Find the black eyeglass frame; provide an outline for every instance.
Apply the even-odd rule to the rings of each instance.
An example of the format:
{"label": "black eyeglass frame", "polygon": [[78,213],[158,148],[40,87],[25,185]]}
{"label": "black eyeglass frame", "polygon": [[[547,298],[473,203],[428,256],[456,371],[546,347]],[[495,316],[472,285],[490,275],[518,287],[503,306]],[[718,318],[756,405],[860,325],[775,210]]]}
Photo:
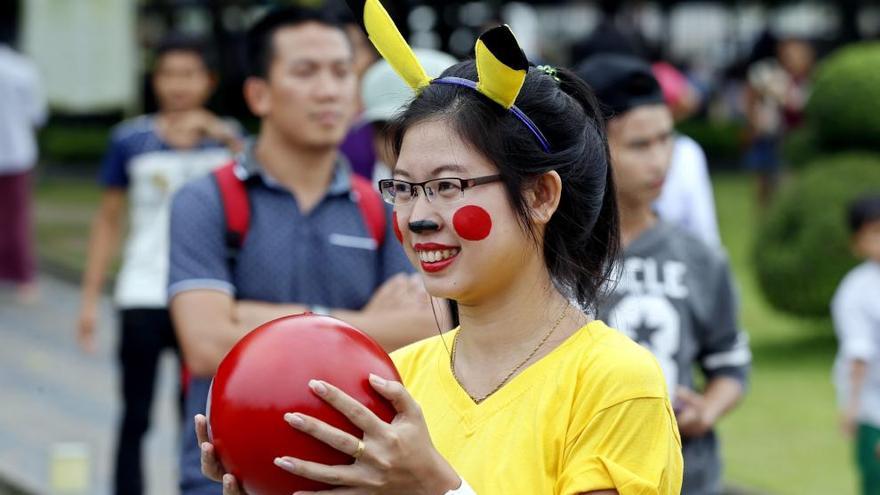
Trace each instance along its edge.
{"label": "black eyeglass frame", "polygon": [[465,190],[479,185],[497,182],[503,180],[502,175],[498,174],[465,179],[457,177],[442,177],[420,182],[413,182],[397,179],[383,179],[378,181],[380,194],[385,202],[395,206],[395,197],[393,192],[386,196],[386,190],[394,191],[394,184],[407,184],[410,188],[411,199],[406,204],[411,203],[413,199],[417,197],[415,193],[416,189],[421,189],[424,196],[428,202],[432,202],[432,195],[428,194],[427,190],[425,186],[430,183],[438,181],[459,181],[459,187],[462,197]]}

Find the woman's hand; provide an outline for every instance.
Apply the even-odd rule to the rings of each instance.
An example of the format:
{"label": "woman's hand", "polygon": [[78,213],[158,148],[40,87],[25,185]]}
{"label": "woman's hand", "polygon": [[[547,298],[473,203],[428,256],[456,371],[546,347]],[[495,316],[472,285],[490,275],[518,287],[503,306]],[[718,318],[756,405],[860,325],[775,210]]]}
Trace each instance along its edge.
{"label": "woman's hand", "polygon": [[318,494],[356,495],[387,494],[439,495],[460,486],[460,478],[448,463],[434,448],[420,407],[401,384],[371,374],[369,383],[381,395],[390,401],[398,413],[389,425],[366,407],[337,388],[325,382],[312,380],[309,385],[313,392],[344,415],[364,433],[363,441],[318,419],[298,413],[285,413],[285,420],[293,427],[346,454],[357,457],[353,464],[330,466],[291,457],[276,458],[275,464],[293,474],[340,487],[332,490],[317,492],[297,492],[297,495]]}
{"label": "woman's hand", "polygon": [[246,495],[246,492],[242,489],[233,475],[226,473],[215,454],[213,445],[208,441],[207,422],[207,418],[203,415],[199,414],[195,416],[195,428],[201,455],[201,469],[203,474],[210,479],[216,481],[221,481],[223,485],[223,495]]}

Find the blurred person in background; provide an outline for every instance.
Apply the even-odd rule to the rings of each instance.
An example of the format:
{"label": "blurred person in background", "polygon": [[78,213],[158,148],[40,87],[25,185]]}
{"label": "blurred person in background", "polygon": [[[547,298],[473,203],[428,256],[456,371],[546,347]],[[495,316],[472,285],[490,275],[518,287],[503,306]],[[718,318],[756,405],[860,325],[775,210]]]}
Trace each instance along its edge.
{"label": "blurred person in background", "polygon": [[[186,362],[193,374],[186,396],[186,417],[204,414],[211,380],[224,355],[244,334],[272,319],[309,310],[338,318],[366,332],[388,351],[426,337],[436,331],[429,300],[420,279],[407,274],[412,270],[392,227],[390,208],[364,179],[358,178],[338,150],[356,109],[358,89],[352,46],[342,22],[332,11],[289,7],[271,11],[247,31],[248,76],[243,91],[250,110],[260,119],[260,132],[235,162],[233,170],[244,189],[251,214],[244,242],[231,249],[222,193],[214,176],[188,182],[174,197],[171,215],[171,250],[168,294],[172,316]],[[221,494],[222,486],[201,474],[200,448],[191,427],[184,439],[181,468],[181,490],[184,495]],[[377,200],[382,221],[381,230],[363,213],[360,201]]]}
{"label": "blurred person in background", "polygon": [[786,72],[789,78],[789,82],[786,92],[783,107],[783,116],[787,131],[796,128],[802,124],[804,117],[804,110],[809,95],[810,85],[810,80],[815,62],[815,50],[809,41],[799,38],[786,38],[781,41],[777,48],[779,63]]}
{"label": "blurred person in background", "polygon": [[[717,221],[714,198],[705,154],[701,146],[693,139],[683,134],[675,134],[674,139],[671,165],[660,195],[654,205],[657,212],[663,219],[684,229],[712,246],[720,246],[721,242]],[[649,55],[660,51],[651,48],[635,26],[619,20],[620,2],[599,2],[604,17],[590,35],[573,45],[572,50],[573,60],[582,61],[594,56],[614,54],[648,60]],[[683,121],[697,111],[701,103],[701,94],[681,71],[667,61],[659,60],[651,64],[652,71],[662,90],[664,98],[675,122]]]}
{"label": "blurred person in background", "polygon": [[15,285],[16,300],[21,303],[32,303],[38,298],[38,291],[35,278],[36,267],[31,218],[31,190],[32,170],[38,160],[38,149],[35,134],[35,129],[45,122],[47,115],[47,105],[36,66],[27,58],[13,49],[14,29],[8,19],[1,19],[0,24],[0,282],[9,282]]}
{"label": "blurred person in background", "polygon": [[118,434],[115,467],[115,493],[129,495],[143,494],[142,440],[148,429],[159,357],[166,348],[177,352],[178,347],[167,306],[168,239],[169,215],[172,194],[188,180],[205,174],[228,161],[241,146],[240,128],[236,122],[217,117],[204,107],[216,84],[205,47],[197,41],[172,35],[158,46],[152,72],[152,85],[158,102],[158,113],[136,117],[116,125],[102,164],[99,180],[103,190],[100,206],[93,222],[82,286],[82,299],[77,330],[78,343],[86,352],[94,352],[99,300],[108,269],[115,257],[123,230],[123,218],[128,211],[128,232],[121,266],[116,278],[114,301],[119,311],[120,333],[118,356],[122,371],[121,387],[123,411]]}
{"label": "blurred person in background", "polygon": [[[345,156],[351,165],[353,172],[368,180],[373,180],[373,167],[377,158],[373,144],[374,136],[374,127],[362,118],[362,113],[364,109],[364,102],[359,93],[350,129],[340,145],[340,150]],[[353,68],[357,76],[359,86],[363,85],[363,79],[368,69],[374,65],[378,57],[377,53],[364,32],[360,27],[349,9],[342,2],[335,6],[351,43],[353,52]]]}
{"label": "blurred person in background", "polygon": [[855,457],[860,476],[861,494],[874,495],[880,493],[880,305],[877,298],[880,293],[880,192],[858,198],[849,206],[848,217],[853,253],[864,261],[848,273],[839,286],[830,305],[839,346],[834,368],[834,379],[841,411],[841,425],[845,434],[855,440]]}
{"label": "blurred person in background", "polygon": [[[682,439],[684,470],[682,495],[717,495],[721,493],[721,463],[714,425],[735,406],[744,394],[751,358],[746,337],[739,327],[731,273],[724,255],[682,229],[661,219],[652,207],[659,195],[671,161],[674,136],[672,115],[649,65],[638,58],[621,55],[598,55],[579,64],[575,70],[595,91],[606,112],[608,140],[621,217],[622,258],[620,280],[612,295],[600,303],[597,316],[652,351],[663,369]],[[705,378],[705,386],[699,391],[692,370],[697,365]]]}
{"label": "blurred person in background", "polygon": [[[371,130],[373,151],[376,158],[370,174],[373,182],[391,177],[391,170],[395,161],[386,130],[386,124],[413,99],[413,92],[385,60],[381,60],[367,70],[361,82],[361,98],[365,107],[361,117],[361,125],[369,126]],[[454,57],[446,53],[430,49],[413,49],[416,55],[428,73],[439,74],[458,61]]]}
{"label": "blurred person in background", "polygon": [[[749,126],[749,146],[745,158],[746,166],[756,173],[758,202],[765,209],[770,203],[778,187],[782,167],[781,146],[785,133],[801,123],[808,92],[808,82],[814,60],[813,47],[805,40],[793,38],[778,40],[771,33],[765,33],[756,44],[753,57],[755,61],[748,67],[745,100],[746,114]],[[772,52],[766,54],[768,47],[772,47]]]}
{"label": "blurred person in background", "polygon": [[570,49],[570,59],[574,61],[582,61],[595,55],[612,53],[630,55],[643,58],[649,55],[648,43],[633,20],[626,15],[627,5],[617,0],[598,0],[597,5],[601,13],[599,21],[591,32],[573,44]]}
{"label": "blurred person in background", "polygon": [[[705,153],[700,145],[690,137],[677,132],[674,137],[671,162],[660,195],[655,202],[654,206],[659,216],[664,220],[680,227],[697,237],[710,246],[720,246],[721,242],[716,214],[715,202]],[[700,105],[700,94],[684,74],[667,62],[655,62],[652,66],[652,71],[662,91],[664,99],[672,115],[675,122],[680,122],[694,113]]]}

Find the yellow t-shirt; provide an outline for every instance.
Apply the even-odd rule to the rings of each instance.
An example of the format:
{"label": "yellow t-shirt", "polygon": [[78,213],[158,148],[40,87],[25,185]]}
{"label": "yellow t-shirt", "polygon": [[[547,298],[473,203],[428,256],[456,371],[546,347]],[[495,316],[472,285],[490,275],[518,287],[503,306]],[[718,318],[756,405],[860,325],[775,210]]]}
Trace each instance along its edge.
{"label": "yellow t-shirt", "polygon": [[[680,439],[660,368],[650,353],[627,337],[599,321],[589,323],[540,360],[526,369],[481,403],[475,404],[452,376],[447,350],[439,336],[417,342],[391,354],[408,390],[420,404],[436,448],[479,495],[553,494],[568,495],[604,489],[615,489],[621,494],[680,494],[682,463]],[[451,344],[455,330],[443,335],[447,344]]]}

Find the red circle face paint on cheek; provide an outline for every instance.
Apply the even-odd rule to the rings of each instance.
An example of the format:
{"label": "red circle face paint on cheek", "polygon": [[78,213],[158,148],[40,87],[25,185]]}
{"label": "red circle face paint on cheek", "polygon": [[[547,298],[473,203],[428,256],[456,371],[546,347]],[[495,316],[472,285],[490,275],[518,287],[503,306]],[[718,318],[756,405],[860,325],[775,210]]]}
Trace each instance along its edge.
{"label": "red circle face paint on cheek", "polygon": [[453,217],[453,225],[458,235],[466,240],[473,241],[477,241],[485,239],[490,233],[492,226],[492,221],[488,212],[479,206],[469,205],[463,207],[456,211]]}
{"label": "red circle face paint on cheek", "polygon": [[403,242],[403,236],[399,226],[397,214],[396,212],[393,212],[393,230],[396,237],[398,241],[402,244]]}

